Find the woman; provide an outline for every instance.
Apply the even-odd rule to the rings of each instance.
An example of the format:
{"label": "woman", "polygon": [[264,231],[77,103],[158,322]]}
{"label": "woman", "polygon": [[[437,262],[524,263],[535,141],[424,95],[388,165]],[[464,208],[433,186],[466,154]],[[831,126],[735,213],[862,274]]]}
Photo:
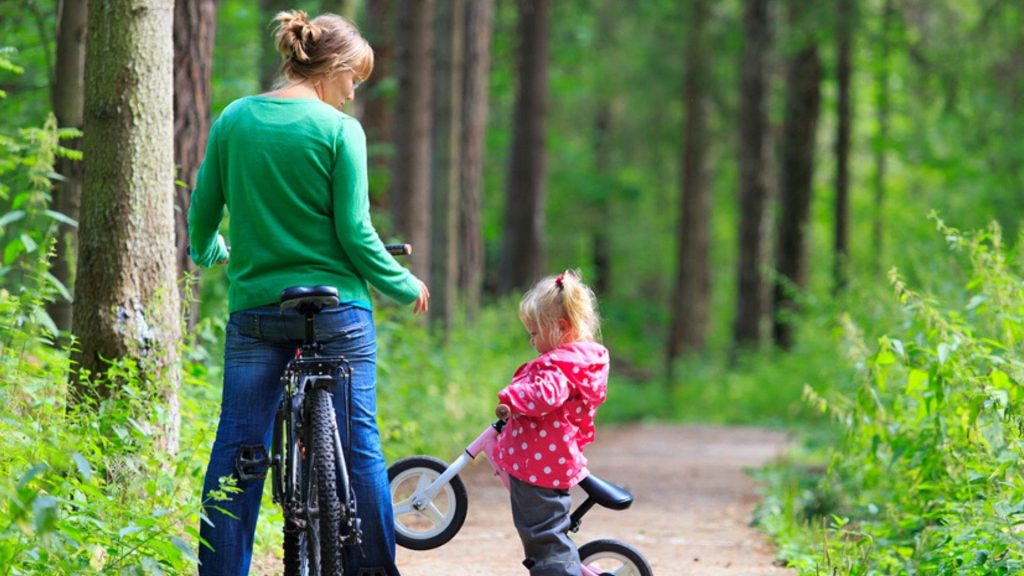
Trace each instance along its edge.
{"label": "woman", "polygon": [[[351,429],[350,445],[351,468],[363,535],[362,550],[349,551],[348,566],[352,574],[395,575],[393,514],[376,418],[375,378],[376,342],[368,284],[402,304],[414,303],[414,313],[426,312],[430,295],[425,285],[388,255],[371,222],[369,212],[365,134],[357,121],[338,110],[354,97],[355,88],[373,72],[373,51],[351,23],[335,15],[322,15],[310,21],[302,11],[279,13],[276,44],[283,57],[281,86],[270,93],[239,99],[228,106],[211,129],[207,151],[192,197],[188,220],[193,260],[202,267],[228,261],[225,242],[218,232],[225,206],[230,214],[229,310],[221,416],[203,488],[204,498],[224,476],[235,476],[235,460],[240,450],[269,445],[272,421],[282,393],[280,376],[303,335],[303,318],[296,313],[282,314],[276,304],[282,289],[300,285],[330,285],[338,289],[342,305],[318,314],[315,330],[328,355],[344,355],[353,367]],[[216,505],[229,511],[227,515],[209,506],[200,534],[210,547],[200,546],[200,575],[247,575],[264,481],[239,481],[242,492]],[[345,405],[334,396],[340,431],[346,435]]]}

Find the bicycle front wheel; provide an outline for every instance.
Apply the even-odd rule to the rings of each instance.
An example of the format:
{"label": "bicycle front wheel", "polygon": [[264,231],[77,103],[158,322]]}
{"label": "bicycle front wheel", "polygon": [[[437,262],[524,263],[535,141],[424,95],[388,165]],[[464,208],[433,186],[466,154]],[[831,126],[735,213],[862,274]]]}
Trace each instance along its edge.
{"label": "bicycle front wheel", "polygon": [[424,456],[414,456],[397,461],[387,469],[394,511],[396,543],[408,549],[425,550],[436,548],[450,541],[464,524],[468,507],[467,491],[460,477],[455,476],[430,498],[425,495],[425,490],[447,470],[447,464],[435,458]]}
{"label": "bicycle front wheel", "polygon": [[634,576],[653,576],[652,568],[640,552],[633,547],[621,541],[608,539],[603,539],[586,543],[578,549],[582,564],[599,575]]}

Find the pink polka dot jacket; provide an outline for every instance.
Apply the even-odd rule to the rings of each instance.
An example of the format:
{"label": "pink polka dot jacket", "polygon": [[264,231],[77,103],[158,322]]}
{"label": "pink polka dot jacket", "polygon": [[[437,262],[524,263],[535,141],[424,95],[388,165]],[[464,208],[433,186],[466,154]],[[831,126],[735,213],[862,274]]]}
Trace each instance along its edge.
{"label": "pink polka dot jacket", "polygon": [[595,436],[594,419],[597,408],[606,398],[610,355],[605,347],[595,342],[581,341],[560,346],[521,366],[516,372],[511,383],[498,393],[498,400],[511,408],[512,416],[498,439],[495,452],[498,466],[515,478],[535,486],[554,489],[568,489],[587,476],[587,461],[582,452],[583,447],[592,442]]}

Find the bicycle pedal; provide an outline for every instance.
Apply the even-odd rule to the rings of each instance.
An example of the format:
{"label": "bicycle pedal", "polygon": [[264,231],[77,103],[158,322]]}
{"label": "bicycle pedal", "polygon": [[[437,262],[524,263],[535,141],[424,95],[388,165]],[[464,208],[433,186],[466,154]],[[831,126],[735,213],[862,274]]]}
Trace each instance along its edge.
{"label": "bicycle pedal", "polygon": [[252,480],[260,480],[264,479],[271,464],[271,460],[268,456],[266,448],[261,445],[241,445],[235,457],[235,470],[240,482],[244,482]]}

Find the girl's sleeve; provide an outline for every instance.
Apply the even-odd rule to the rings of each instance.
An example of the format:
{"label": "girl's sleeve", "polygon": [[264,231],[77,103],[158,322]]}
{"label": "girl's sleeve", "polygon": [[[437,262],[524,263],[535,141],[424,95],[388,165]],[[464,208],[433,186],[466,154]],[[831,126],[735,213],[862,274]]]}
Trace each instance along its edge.
{"label": "girl's sleeve", "polygon": [[567,378],[558,367],[553,364],[549,366],[541,366],[522,371],[498,395],[500,402],[509,405],[513,413],[533,417],[542,416],[562,406],[569,397],[570,389]]}
{"label": "girl's sleeve", "polygon": [[371,221],[368,189],[366,139],[362,127],[355,119],[342,120],[336,144],[336,156],[332,176],[334,216],[336,233],[344,250],[361,276],[383,294],[403,304],[407,304],[416,300],[420,293],[420,287],[415,277],[387,252]]}
{"label": "girl's sleeve", "polygon": [[212,267],[229,256],[223,236],[219,234],[219,229],[224,213],[225,203],[221,175],[217,133],[217,124],[211,130],[204,160],[198,172],[196,183],[191,195],[188,214],[188,224],[190,248],[190,256],[195,263],[202,267]]}

